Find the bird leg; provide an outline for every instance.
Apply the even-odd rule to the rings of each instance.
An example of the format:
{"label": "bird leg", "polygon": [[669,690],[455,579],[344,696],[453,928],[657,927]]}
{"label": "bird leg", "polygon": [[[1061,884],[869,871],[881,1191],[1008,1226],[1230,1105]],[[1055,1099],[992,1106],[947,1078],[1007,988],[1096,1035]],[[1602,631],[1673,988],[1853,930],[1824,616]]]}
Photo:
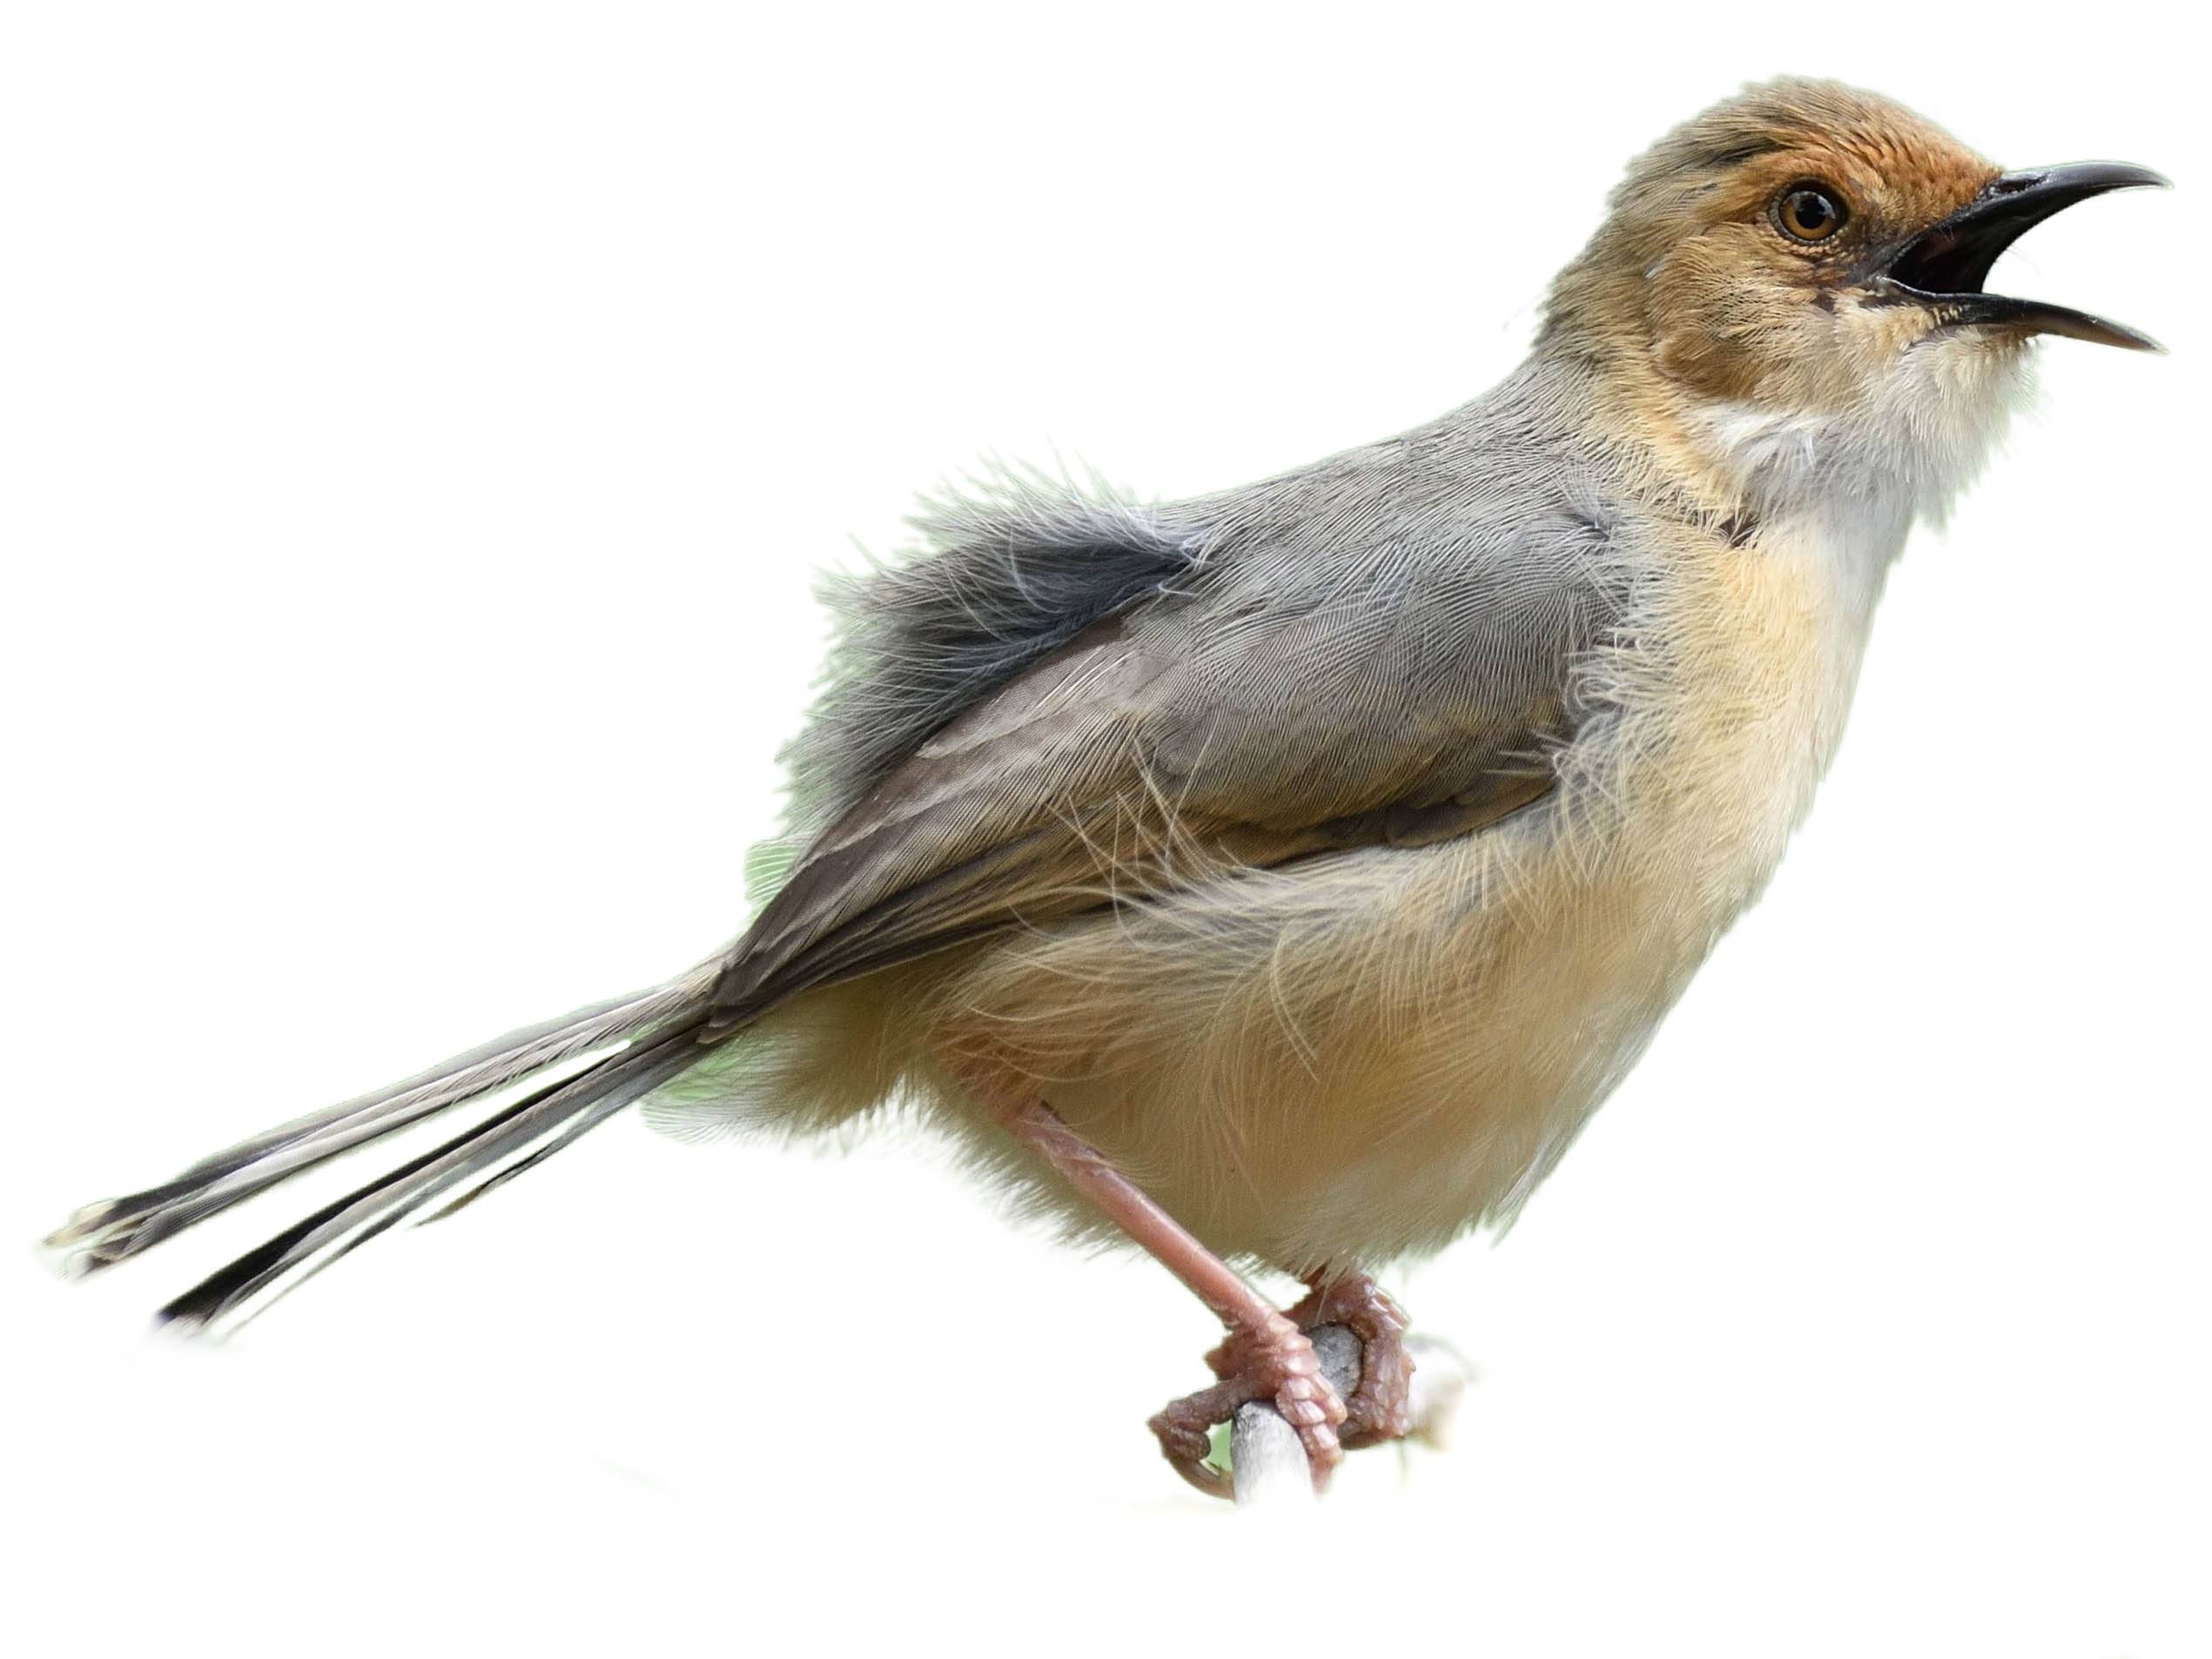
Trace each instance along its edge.
{"label": "bird leg", "polygon": [[1203,1300],[1229,1329],[1216,1386],[1172,1403],[1150,1422],[1171,1465],[1192,1485],[1214,1496],[1232,1496],[1227,1479],[1207,1463],[1211,1426],[1228,1421],[1244,1402],[1267,1399],[1298,1433],[1319,1488],[1342,1457],[1335,1426],[1345,1421],[1346,1408],[1321,1372],[1314,1348],[1303,1331],[1085,1141],[1042,1100],[1032,1097],[999,1112],[1007,1127]]}

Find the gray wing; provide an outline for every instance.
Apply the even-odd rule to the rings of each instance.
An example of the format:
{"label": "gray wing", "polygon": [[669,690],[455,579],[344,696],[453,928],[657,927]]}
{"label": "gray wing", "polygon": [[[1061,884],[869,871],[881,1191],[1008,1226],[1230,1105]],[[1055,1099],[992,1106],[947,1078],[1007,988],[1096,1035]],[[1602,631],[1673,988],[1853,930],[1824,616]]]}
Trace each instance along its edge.
{"label": "gray wing", "polygon": [[1172,510],[1183,542],[1203,549],[1158,585],[1086,625],[978,695],[877,776],[818,836],[734,953],[714,996],[711,1029],[730,1029],[786,997],[1008,926],[1157,897],[1182,881],[1349,847],[1423,843],[1476,830],[1549,791],[1554,752],[1580,722],[1572,668],[1617,619],[1621,601],[1607,554],[1606,514],[1529,483],[1559,472],[1522,468],[1518,487],[1501,491],[1415,444],[1416,434],[1246,492]]}

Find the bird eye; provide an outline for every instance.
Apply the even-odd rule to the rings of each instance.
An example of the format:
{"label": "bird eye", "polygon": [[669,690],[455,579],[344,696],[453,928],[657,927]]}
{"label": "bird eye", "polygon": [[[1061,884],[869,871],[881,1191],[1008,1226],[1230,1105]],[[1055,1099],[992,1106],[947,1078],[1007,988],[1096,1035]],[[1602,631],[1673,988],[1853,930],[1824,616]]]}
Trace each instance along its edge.
{"label": "bird eye", "polygon": [[1786,234],[1798,241],[1817,243],[1831,238],[1848,219],[1848,210],[1839,194],[1825,185],[1808,182],[1792,185],[1775,201],[1774,213],[1777,223]]}

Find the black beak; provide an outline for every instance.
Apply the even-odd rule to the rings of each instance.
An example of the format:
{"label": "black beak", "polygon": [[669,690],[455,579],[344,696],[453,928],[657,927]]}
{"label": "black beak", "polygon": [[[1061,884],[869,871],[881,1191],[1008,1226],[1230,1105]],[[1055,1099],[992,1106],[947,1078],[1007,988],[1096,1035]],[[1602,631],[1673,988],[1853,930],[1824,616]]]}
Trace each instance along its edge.
{"label": "black beak", "polygon": [[2088,162],[2003,174],[1989,183],[1971,204],[1894,249],[1878,267],[1878,281],[1900,297],[1926,304],[1951,326],[1996,325],[2031,332],[2048,332],[2137,350],[2163,350],[2154,339],[2130,328],[2072,308],[1983,292],[1983,285],[1998,257],[2026,231],[2069,205],[2113,190],[2141,186],[2166,187],[2169,181],[2151,170],[2124,164]]}

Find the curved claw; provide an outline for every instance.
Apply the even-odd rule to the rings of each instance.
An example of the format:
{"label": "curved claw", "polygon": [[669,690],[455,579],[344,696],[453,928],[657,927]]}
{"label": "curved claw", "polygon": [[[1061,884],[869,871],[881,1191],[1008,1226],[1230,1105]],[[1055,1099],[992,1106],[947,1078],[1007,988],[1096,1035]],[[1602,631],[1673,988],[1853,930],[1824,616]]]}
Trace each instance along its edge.
{"label": "curved claw", "polygon": [[1234,1494],[1227,1474],[1207,1461],[1211,1448],[1208,1430],[1195,1427],[1193,1421],[1178,1416],[1179,1409],[1193,1405],[1200,1396],[1193,1395],[1175,1401],[1149,1420],[1148,1426],[1159,1441],[1163,1454],[1180,1477],[1205,1495],[1232,1500]]}

